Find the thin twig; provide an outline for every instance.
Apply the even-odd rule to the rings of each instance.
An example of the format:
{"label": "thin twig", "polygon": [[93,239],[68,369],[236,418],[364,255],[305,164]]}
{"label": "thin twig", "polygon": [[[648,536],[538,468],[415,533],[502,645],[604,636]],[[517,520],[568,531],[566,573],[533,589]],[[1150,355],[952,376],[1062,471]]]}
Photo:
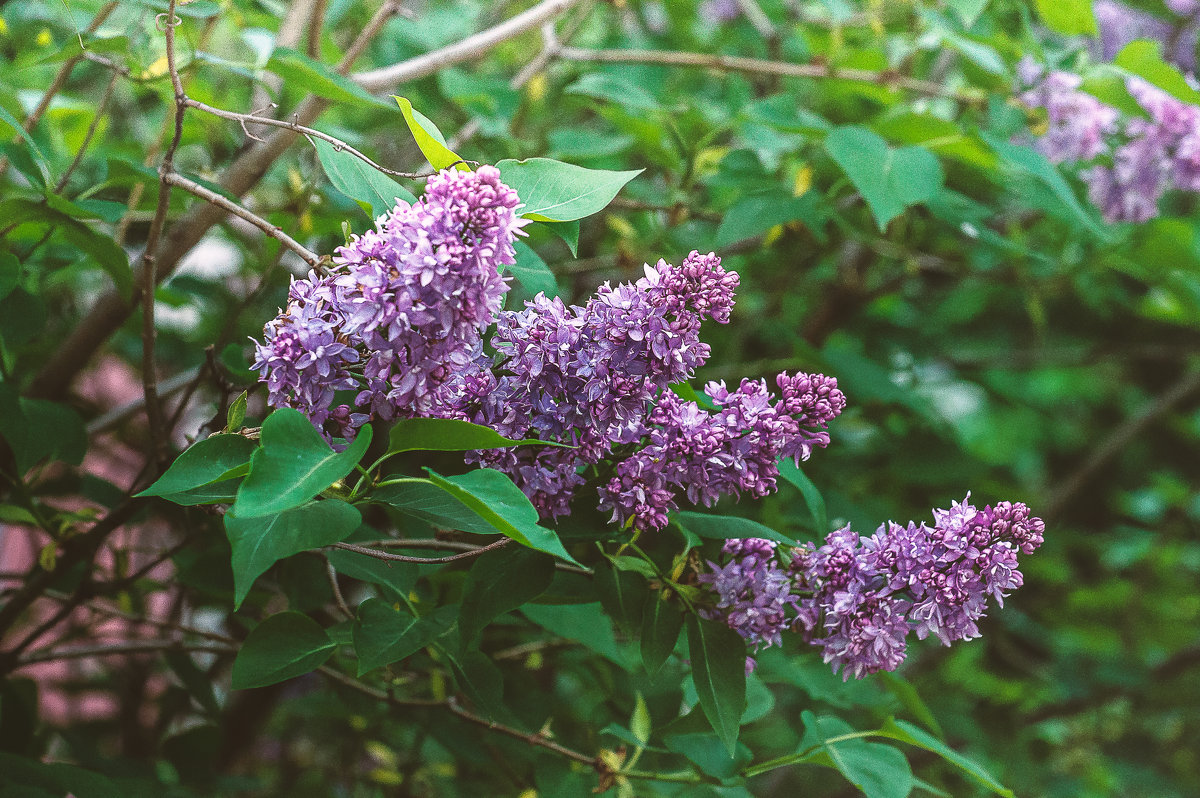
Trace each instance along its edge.
{"label": "thin twig", "polygon": [[54,193],[61,193],[66,186],[71,176],[82,161],[104,115],[107,105],[111,98],[120,75],[115,72],[106,87],[94,113],[94,117],[87,130],[84,138],[73,160],[54,187]]}
{"label": "thin twig", "polygon": [[189,642],[169,640],[152,640],[124,641],[35,651],[19,657],[17,667],[36,663],[72,659],[156,652],[167,650],[180,650],[219,653],[227,653],[237,650],[228,645],[211,642]]}
{"label": "thin twig", "polygon": [[142,281],[143,309],[142,342],[143,346],[142,377],[149,431],[149,462],[156,463],[164,462],[167,442],[162,410],[157,393],[157,369],[155,352],[156,336],[154,295],[157,284],[157,251],[169,206],[169,175],[173,170],[173,158],[182,138],[186,96],[179,76],[175,50],[175,27],[182,22],[175,14],[176,0],[170,0],[165,17],[164,31],[167,63],[174,94],[174,128],[172,140],[166,149],[159,168],[161,187],[142,260]]}
{"label": "thin twig", "polygon": [[1195,391],[1200,390],[1200,370],[1191,370],[1186,372],[1162,394],[1145,405],[1140,412],[1130,417],[1104,437],[1077,469],[1051,492],[1048,499],[1041,507],[1042,518],[1050,519],[1059,516],[1077,494],[1106,466],[1126,449],[1128,445],[1156,420],[1166,414]]}
{"label": "thin twig", "polygon": [[278,226],[271,223],[237,203],[175,172],[171,172],[163,175],[163,182],[183,189],[204,200],[252,224],[300,256],[306,263],[315,268],[321,263],[321,257],[294,240]]}
{"label": "thin twig", "polygon": [[493,27],[436,51],[390,66],[354,74],[352,79],[369,91],[383,91],[401,83],[427,76],[455,63],[480,58],[497,45],[531,30],[535,30],[543,24],[563,14],[581,0],[544,0],[543,2]]}
{"label": "thin twig", "polygon": [[393,176],[410,179],[422,179],[432,176],[428,173],[407,172],[390,169],[379,164],[349,144],[335,137],[310,127],[299,124],[293,121],[276,119],[255,114],[245,114],[217,108],[189,97],[186,102],[189,106],[216,116],[243,124],[258,124],[289,129],[307,137],[321,139],[333,145],[337,150],[346,152],[358,158],[379,171]]}
{"label": "thin twig", "polygon": [[[139,290],[131,303],[114,290],[98,298],[88,313],[64,339],[36,375],[27,393],[31,397],[55,399],[65,395],[77,374],[85,367],[99,347],[122,325],[142,298]],[[365,73],[361,85],[381,90],[392,85],[424,77],[452,64],[481,57],[490,49],[564,12],[579,0],[548,0],[498,26],[437,50],[386,68],[386,74]],[[232,196],[241,196],[250,191],[298,134],[291,130],[281,129],[244,152],[224,171],[219,181],[222,189]],[[194,207],[173,226],[157,257],[157,277],[164,280],[182,259],[225,214],[223,209],[203,203]],[[348,70],[348,60],[362,51],[387,19],[383,12],[396,6],[388,2],[362,32],[342,60],[343,73]],[[310,95],[293,113],[293,120],[302,125],[313,121],[329,104],[328,100]]]}
{"label": "thin twig", "polygon": [[328,557],[323,557],[325,563],[328,580],[336,603],[340,611],[349,619],[354,619],[355,615],[353,611],[349,608],[340,588],[338,581],[338,575],[335,567]]}
{"label": "thin twig", "polygon": [[368,547],[345,543],[339,543],[333,544],[332,548],[336,548],[351,551],[385,561],[392,561],[425,564],[445,563],[479,556],[489,551],[495,550],[505,546],[511,542],[511,538],[504,538],[486,546],[472,548],[458,554],[435,558],[424,558],[397,554]]}
{"label": "thin twig", "polygon": [[797,64],[736,56],[688,52],[630,49],[590,49],[563,46],[558,55],[565,60],[582,62],[650,64],[704,68],[720,71],[820,79],[841,79],[868,83],[894,89],[903,89],[930,96],[945,97],[969,104],[977,104],[985,100],[985,95],[964,89],[957,89],[891,72],[838,67],[820,63]]}

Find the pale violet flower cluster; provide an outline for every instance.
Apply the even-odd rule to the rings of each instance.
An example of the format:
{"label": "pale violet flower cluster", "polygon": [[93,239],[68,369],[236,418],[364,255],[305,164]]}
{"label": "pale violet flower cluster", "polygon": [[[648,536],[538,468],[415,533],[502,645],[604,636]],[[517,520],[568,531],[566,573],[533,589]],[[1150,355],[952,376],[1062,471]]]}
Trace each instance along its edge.
{"label": "pale violet flower cluster", "polygon": [[785,631],[795,631],[823,651],[823,659],[846,678],[895,669],[905,659],[908,634],[914,631],[920,640],[932,635],[945,644],[980,636],[977,624],[992,598],[1002,607],[1004,597],[1023,583],[1017,555],[1031,553],[1043,543],[1044,524],[1024,504],[1003,502],[977,510],[968,499],[945,510],[934,510],[934,525],[887,523],[867,538],[846,527],[831,533],[820,547],[805,543],[786,552],[767,540],[728,541],[723,564],[709,563],[712,572],[699,577],[715,591],[717,613],[754,648],[779,644]]}
{"label": "pale violet flower cluster", "polygon": [[[500,312],[506,287],[500,268],[514,262],[513,242],[522,225],[517,194],[502,183],[494,166],[471,172],[444,171],[430,180],[424,198],[412,205],[401,202],[370,231],[339,249],[328,272],[292,282],[287,309],[267,325],[265,342],[258,344],[255,364],[268,388],[271,405],[297,407],[328,435],[350,439],[367,420],[406,417],[454,418],[485,425],[512,439],[536,439],[565,446],[528,445],[467,453],[468,461],[507,472],[545,519],[568,515],[577,491],[591,478],[598,487],[600,508],[621,525],[657,531],[682,499],[709,506],[725,495],[761,497],[775,490],[779,459],[801,460],[830,442],[826,426],[846,405],[835,380],[818,374],[780,374],[775,396],[764,381],[745,380],[734,390],[713,382],[707,388],[713,411],[678,398],[670,386],[686,383],[711,354],[699,333],[704,320],[728,323],[739,278],[713,254],[690,253],[678,266],[661,260],[634,282],[603,286],[581,307],[539,294],[519,310]],[[353,392],[352,402],[335,406],[337,392]]]}
{"label": "pale violet flower cluster", "polygon": [[684,495],[691,503],[712,506],[722,495],[766,496],[776,489],[779,459],[805,460],[815,446],[824,447],[830,442],[825,426],[845,408],[845,398],[834,379],[821,375],[782,373],[775,379],[781,395],[776,400],[764,381],[743,380],[737,390],[729,391],[724,383],[710,383],[705,391],[716,406],[715,412],[703,411],[695,401],[684,401],[673,394],[663,394],[649,416],[648,441],[643,448],[617,464],[615,476],[601,489],[601,509],[612,512],[614,521],[653,531],[667,526],[667,513],[677,508],[677,496]]}
{"label": "pale violet flower cluster", "polygon": [[1170,189],[1192,192],[1200,191],[1200,107],[1187,104],[1139,78],[1127,79],[1127,88],[1148,116],[1125,119],[1116,111],[1080,89],[1082,79],[1073,74],[1056,70],[1044,75],[1039,67],[1027,61],[1021,65],[1021,79],[1030,87],[1019,96],[1026,105],[1046,111],[1048,127],[1035,146],[1054,163],[1074,162],[1091,164],[1080,175],[1088,183],[1089,197],[1109,222],[1143,222],[1158,215],[1160,198]]}
{"label": "pale violet flower cluster", "polygon": [[[268,386],[270,405],[295,407],[328,432],[348,439],[368,419],[427,415],[454,391],[454,377],[473,363],[482,350],[483,336],[499,312],[507,285],[499,270],[515,261],[513,241],[526,221],[517,216],[518,195],[501,182],[498,169],[485,165],[475,172],[446,170],[429,179],[423,199],[411,204],[401,201],[370,230],[337,250],[330,270],[292,282],[286,308],[265,327],[265,342],[257,344],[254,366]],[[352,403],[332,407],[336,391],[356,391]]]}

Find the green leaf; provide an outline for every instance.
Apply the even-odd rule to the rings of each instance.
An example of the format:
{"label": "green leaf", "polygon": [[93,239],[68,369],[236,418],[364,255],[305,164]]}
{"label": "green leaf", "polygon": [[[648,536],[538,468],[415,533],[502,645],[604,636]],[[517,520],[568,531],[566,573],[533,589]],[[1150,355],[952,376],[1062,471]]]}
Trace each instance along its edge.
{"label": "green leaf", "polygon": [[534,623],[546,629],[557,636],[576,641],[621,667],[631,671],[633,667],[633,659],[628,648],[618,644],[611,621],[602,610],[600,604],[594,602],[568,605],[548,605],[528,604],[520,608],[521,613]]}
{"label": "green leaf", "polygon": [[49,174],[47,158],[35,141],[25,130],[22,124],[4,107],[0,106],[0,121],[11,127],[16,134],[26,143],[36,159],[39,168],[42,172],[43,178],[48,179]]}
{"label": "green leaf", "polygon": [[251,631],[235,658],[232,669],[232,689],[246,689],[267,686],[311,672],[322,665],[333,654],[335,644],[321,627],[311,618],[297,612],[286,612],[270,616]]}
{"label": "green leaf", "polygon": [[868,798],[906,798],[914,788],[913,772],[904,754],[892,746],[869,742],[859,737],[848,739],[838,739],[854,733],[853,729],[838,718],[830,717],[818,717],[806,710],[801,714],[807,732],[800,744],[805,747],[816,747],[828,758],[828,762]]}
{"label": "green leaf", "polygon": [[324,553],[329,562],[339,574],[382,587],[397,599],[407,597],[419,576],[418,564],[396,561],[383,561],[370,556],[347,550],[333,549]]}
{"label": "green leaf", "polygon": [[225,430],[226,433],[235,433],[241,429],[245,420],[247,404],[247,391],[243,391],[231,404],[227,412],[227,422]]}
{"label": "green leaf", "polygon": [[887,688],[915,718],[923,724],[935,735],[940,738],[944,735],[940,725],[913,685],[906,680],[888,671],[881,671],[878,675],[880,679]]}
{"label": "green leaf", "polygon": [[463,451],[505,448],[522,445],[562,446],[551,442],[543,442],[535,439],[513,440],[502,436],[491,428],[455,419],[425,418],[412,418],[397,421],[390,432],[388,454],[394,454],[411,451]]}
{"label": "green leaf", "polygon": [[580,224],[579,219],[567,222],[543,222],[542,224],[567,244],[569,250],[573,256],[578,257],[578,246],[580,235]]}
{"label": "green leaf", "polygon": [[1092,7],[1092,0],[1035,0],[1035,5],[1042,20],[1051,30],[1066,35],[1095,35],[1098,30]]}
{"label": "green leaf", "polygon": [[740,722],[746,704],[746,652],[744,640],[724,623],[688,614],[687,619],[689,649],[693,678],[702,710],[730,755],[735,754]]}
{"label": "green leaf", "polygon": [[[0,383],[0,432],[12,450],[18,472],[24,474],[43,460],[54,461],[59,460],[77,466],[82,460],[87,448],[87,437],[83,422],[77,413],[68,405],[37,399],[18,397],[11,383]],[[9,297],[15,300],[21,292],[16,292]]]}
{"label": "green leaf", "polygon": [[491,659],[478,650],[471,650],[454,654],[450,659],[458,686],[485,716],[497,720],[512,722],[512,713],[503,703],[503,675]]}
{"label": "green leaf", "polygon": [[1103,240],[1107,240],[1111,236],[1097,221],[1095,215],[1084,208],[1079,201],[1073,189],[1063,176],[1045,156],[1031,147],[1014,144],[998,136],[985,132],[982,137],[1007,166],[1029,174],[1047,186],[1080,223],[1088,228],[1094,235]]}
{"label": "green leaf", "polygon": [[507,268],[530,294],[535,295],[542,292],[548,297],[556,297],[559,293],[559,288],[555,276],[541,257],[530,247],[522,241],[515,241],[516,262]]}
{"label": "green leaf", "polygon": [[517,192],[523,204],[521,212],[524,217],[542,221],[572,221],[594,214],[607,206],[625,184],[644,170],[622,171],[594,170],[545,158],[532,158],[524,161],[502,160],[497,165],[503,181]]}
{"label": "green leaf", "polygon": [[266,69],[282,78],[286,83],[304,87],[305,91],[336,102],[359,103],[365,102],[372,105],[387,107],[389,106],[368,92],[352,80],[340,74],[324,64],[292,49],[284,47],[276,47],[266,65]]}
{"label": "green leaf", "polygon": [[795,545],[795,540],[753,520],[735,516],[726,516],[686,511],[672,513],[672,520],[689,531],[702,538],[723,540],[728,539],[762,538],[789,545]]}
{"label": "green leaf", "polygon": [[518,608],[538,597],[549,587],[554,577],[555,568],[553,559],[543,554],[521,547],[510,547],[484,554],[476,559],[469,572],[464,587],[459,616],[459,629],[463,646],[470,646],[486,625],[499,616]]}
{"label": "green leaf", "polygon": [[659,111],[663,109],[653,94],[635,83],[613,74],[597,72],[588,72],[564,89],[564,93],[579,95],[612,102],[630,111],[642,113]]}
{"label": "green leaf", "polygon": [[820,207],[818,193],[810,191],[799,197],[794,197],[781,189],[772,189],[766,192],[754,194],[744,197],[725,213],[716,235],[716,247],[721,248],[763,233],[775,226],[799,220],[810,230],[818,241],[828,240],[824,232],[825,216]]}
{"label": "green leaf", "polygon": [[1014,798],[1013,791],[1005,787],[979,765],[968,758],[950,748],[931,734],[908,722],[889,718],[883,725],[879,733],[884,736],[916,746],[935,753],[951,764],[962,770],[994,793],[1005,798]]}
{"label": "green leaf", "polygon": [[734,752],[730,753],[723,741],[711,732],[674,734],[666,736],[663,741],[668,750],[682,755],[697,766],[703,773],[718,779],[729,779],[735,777],[740,769],[752,759],[752,753],[746,745],[738,743]]}
{"label": "green leaf", "polygon": [[1193,105],[1200,105],[1200,92],[1191,87],[1185,77],[1174,67],[1164,61],[1161,55],[1161,43],[1156,41],[1140,39],[1127,44],[1115,57],[1113,64],[1143,79],[1183,102]]}
{"label": "green leaf", "polygon": [[826,137],[825,147],[866,201],[880,230],[884,230],[889,222],[904,211],[906,207],[932,199],[943,187],[944,175],[940,162],[930,151],[922,147],[891,148],[883,138],[861,126],[839,127]]}
{"label": "green leaf", "polygon": [[313,137],[312,141],[323,169],[335,188],[350,198],[360,203],[372,218],[379,216],[391,210],[399,199],[411,204],[416,202],[415,196],[389,176],[371,166],[356,156],[321,139]]}
{"label": "green leaf", "polygon": [[812,518],[814,531],[819,535],[826,535],[829,531],[829,525],[825,501],[820,491],[816,486],[793,461],[785,459],[780,461],[779,466],[780,476],[795,487],[801,492]]}
{"label": "green leaf", "polygon": [[17,286],[21,272],[21,265],[16,256],[5,252],[0,254],[0,299],[6,297]]}
{"label": "green leaf", "polygon": [[370,500],[388,505],[405,514],[419,519],[442,529],[455,530],[477,534],[490,535],[497,534],[498,530],[455,496],[431,481],[420,479],[401,483],[382,486],[373,490],[369,496]]}
{"label": "green leaf", "polygon": [[605,610],[630,637],[642,628],[643,622],[643,611],[650,593],[646,580],[632,571],[615,568],[611,563],[601,562],[595,567],[593,578],[597,593]]}
{"label": "green leaf", "polygon": [[323,500],[268,516],[242,518],[233,513],[225,514],[225,529],[232,548],[231,561],[235,587],[235,609],[240,606],[255,580],[279,560],[310,549],[315,549],[345,540],[361,525],[361,515],[355,507],[338,500]]}
{"label": "green leaf", "polygon": [[528,547],[551,554],[578,565],[566,551],[556,533],[537,524],[539,517],[536,509],[525,495],[508,476],[496,470],[484,468],[460,476],[445,478],[429,470],[431,481],[451,494],[501,533]]}
{"label": "green leaf", "polygon": [[679,607],[666,600],[665,593],[658,593],[648,600],[643,612],[640,639],[640,649],[643,666],[649,675],[655,675],[673,651],[684,623],[683,613]]}
{"label": "green leaf", "polygon": [[179,455],[163,475],[148,488],[137,495],[141,497],[157,496],[173,501],[177,498],[184,499],[175,503],[193,504],[186,492],[229,479],[229,472],[248,463],[257,446],[254,442],[240,435],[228,434],[220,434],[198,441]]}
{"label": "green leaf", "polygon": [[460,163],[461,158],[447,147],[444,137],[430,121],[414,109],[410,101],[403,97],[393,96],[401,110],[409,129],[422,153],[434,169],[439,170],[449,168],[453,163],[459,171],[470,171],[470,167],[465,163]]}
{"label": "green leaf", "polygon": [[409,612],[375,598],[368,598],[358,607],[353,627],[353,641],[358,660],[358,676],[401,660],[425,648],[442,631],[442,627],[414,616]]}
{"label": "green leaf", "polygon": [[249,475],[238,491],[233,510],[238,517],[244,519],[274,514],[303,504],[349,473],[362,457],[371,441],[371,426],[364,426],[355,440],[342,452],[334,452],[308,419],[298,411],[289,408],[275,410],[264,422],[261,432],[262,447],[253,454]]}

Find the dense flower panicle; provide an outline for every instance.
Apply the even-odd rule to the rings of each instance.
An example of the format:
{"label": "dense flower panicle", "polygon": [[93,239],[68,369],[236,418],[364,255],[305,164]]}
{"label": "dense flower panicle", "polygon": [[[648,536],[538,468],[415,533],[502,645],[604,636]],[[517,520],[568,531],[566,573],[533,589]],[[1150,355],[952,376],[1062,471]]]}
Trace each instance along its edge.
{"label": "dense flower panicle", "polygon": [[572,491],[582,482],[576,470],[603,459],[616,445],[636,443],[649,433],[648,414],[654,399],[672,383],[686,381],[707,360],[710,349],[698,338],[702,320],[728,321],[738,283],[737,273],[724,271],[717,256],[693,252],[678,267],[661,260],[636,282],[601,286],[584,306],[569,306],[540,294],[519,310],[501,312],[491,344],[501,357],[496,367],[501,375],[485,399],[465,397],[455,403],[455,411],[466,419],[492,427],[508,437],[534,437],[577,446],[569,456],[561,450],[536,454],[491,451],[474,454],[473,460],[507,472],[546,516],[555,517],[567,512]]}
{"label": "dense flower panicle", "polygon": [[[383,418],[429,414],[447,401],[448,384],[472,365],[482,351],[482,337],[500,310],[507,285],[499,269],[516,261],[513,243],[526,221],[518,217],[519,197],[501,182],[498,169],[485,165],[475,172],[444,171],[429,179],[424,197],[411,205],[402,201],[377,220],[375,229],[354,237],[336,251],[330,275],[293,282],[288,309],[266,327],[266,344],[260,344],[255,366],[271,388],[271,405],[298,407],[319,426],[331,419],[329,408],[335,390],[360,389],[354,401],[361,414],[339,409],[333,417],[338,434],[350,434],[372,416]],[[322,373],[297,375],[303,361],[289,358],[298,345],[318,359],[342,359],[328,366],[333,378]],[[361,363],[353,375],[344,365]],[[332,352],[326,338],[343,347]]]}
{"label": "dense flower panicle", "polygon": [[[774,543],[756,540],[748,550],[726,547],[732,558],[725,566],[709,563],[714,572],[700,578],[718,592],[717,607],[728,624],[756,646],[766,639],[759,628],[748,624],[745,613],[734,615],[732,610],[755,606],[759,594],[767,605],[778,596],[788,597],[782,605],[793,609],[788,624],[822,650],[824,660],[847,678],[896,668],[905,658],[907,634],[912,630],[921,640],[933,634],[945,644],[979,636],[977,621],[985,614],[989,597],[1002,606],[1004,596],[1022,584],[1017,555],[1031,553],[1043,543],[1044,524],[1021,503],[1002,502],[980,510],[969,504],[969,498],[947,510],[934,510],[934,525],[885,523],[869,538],[846,527],[829,534],[820,548],[806,543],[791,549],[786,587],[748,575],[758,574],[759,562],[775,562]],[[746,565],[752,551],[754,564]],[[769,556],[762,547],[773,548]]]}
{"label": "dense flower panicle", "polygon": [[266,343],[256,342],[255,367],[268,388],[268,401],[275,407],[293,407],[305,413],[319,426],[326,421],[336,391],[356,388],[357,383],[347,368],[359,361],[359,352],[345,343],[340,333],[338,313],[331,307],[332,296],[327,281],[311,272],[306,280],[292,280],[287,308],[265,326]]}
{"label": "dense flower panicle", "polygon": [[1077,75],[1061,71],[1054,71],[1042,76],[1040,67],[1027,58],[1019,67],[1020,78],[1031,87],[1020,95],[1022,102],[1031,107],[1044,109],[1047,116],[1047,130],[1038,140],[1038,147],[1052,162],[1077,161],[1089,161],[1108,150],[1108,137],[1118,132],[1119,115],[1115,109],[1105,105],[1094,97],[1079,90],[1083,80]]}
{"label": "dense flower panicle", "polygon": [[1022,80],[1031,87],[1020,96],[1027,105],[1047,111],[1047,131],[1037,140],[1037,148],[1053,162],[1087,162],[1108,156],[1080,173],[1089,186],[1089,197],[1108,221],[1143,222],[1158,215],[1158,202],[1168,190],[1200,191],[1200,108],[1179,100],[1141,79],[1131,78],[1126,81],[1127,89],[1150,116],[1122,121],[1117,111],[1078,89],[1083,81],[1074,74],[1057,71],[1043,75],[1041,68],[1026,59],[1019,68]]}
{"label": "dense flower panicle", "polygon": [[782,644],[782,634],[793,624],[787,609],[796,612],[799,596],[792,592],[793,585],[787,570],[779,563],[774,543],[766,539],[727,540],[722,550],[728,561],[722,566],[709,562],[712,572],[700,575],[700,581],[709,585],[717,595],[716,612],[710,612],[711,617],[721,617],[754,648]]}
{"label": "dense flower panicle", "polygon": [[745,380],[732,392],[722,383],[709,383],[706,391],[718,409],[713,414],[668,392],[661,395],[649,417],[648,441],[643,448],[617,464],[616,474],[601,490],[601,509],[612,512],[614,521],[654,530],[666,527],[668,513],[677,507],[677,496],[682,493],[691,503],[710,506],[724,495],[763,497],[775,490],[780,458],[807,459],[814,446],[824,447],[830,442],[825,425],[842,411],[846,402],[834,379],[819,375],[781,373],[776,381],[783,398],[775,399],[764,381]]}
{"label": "dense flower panicle", "polygon": [[[1112,0],[1096,0],[1093,9],[1099,33],[1098,48],[1092,48],[1103,61],[1112,61],[1124,47],[1135,40],[1147,39],[1161,43],[1165,60],[1188,72],[1196,69],[1196,46],[1200,25],[1196,19],[1169,19],[1157,16]],[[1194,17],[1200,6],[1195,0],[1167,0],[1166,6],[1175,16],[1188,18]]]}

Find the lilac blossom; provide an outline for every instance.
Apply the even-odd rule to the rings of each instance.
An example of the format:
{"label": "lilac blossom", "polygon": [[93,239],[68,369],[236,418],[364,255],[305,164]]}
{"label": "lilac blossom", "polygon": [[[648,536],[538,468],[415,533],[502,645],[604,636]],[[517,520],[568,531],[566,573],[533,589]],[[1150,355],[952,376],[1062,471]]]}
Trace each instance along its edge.
{"label": "lilac blossom", "polygon": [[[337,434],[348,437],[372,416],[384,419],[428,414],[456,389],[458,374],[468,369],[482,352],[482,337],[500,310],[507,285],[499,269],[516,261],[513,241],[526,221],[517,217],[518,195],[502,183],[497,168],[485,165],[475,172],[445,170],[429,179],[424,197],[413,205],[402,201],[377,220],[375,229],[354,237],[336,251],[329,274],[292,282],[288,308],[265,328],[266,342],[258,345],[255,366],[269,387],[271,405],[298,407],[319,427],[331,420]],[[330,412],[335,391],[354,389],[356,413],[347,405]]]}
{"label": "lilac blossom", "polygon": [[1044,524],[1022,503],[1002,502],[979,510],[968,499],[945,510],[934,510],[934,525],[887,523],[867,538],[846,527],[829,534],[819,548],[808,542],[791,549],[784,578],[779,575],[777,545],[768,541],[745,541],[725,549],[727,564],[709,563],[712,573],[699,577],[717,593],[717,613],[755,647],[779,642],[775,631],[791,627],[822,650],[823,658],[846,678],[895,669],[905,658],[908,632],[915,632],[919,640],[934,635],[944,644],[980,636],[977,621],[984,615],[990,598],[1002,607],[1004,597],[1023,583],[1017,555],[1031,553],[1043,543]]}
{"label": "lilac blossom", "polygon": [[710,350],[698,337],[703,320],[728,321],[739,276],[722,268],[716,255],[693,252],[678,267],[662,261],[645,268],[645,276],[633,283],[602,286],[584,306],[572,306],[540,294],[519,310],[501,313],[491,342],[499,357],[496,378],[486,391],[464,391],[444,412],[489,426],[510,438],[534,437],[575,446],[570,455],[559,452],[489,451],[473,455],[475,461],[507,472],[546,517],[567,513],[574,489],[583,483],[577,471],[604,458],[617,446],[639,443],[647,433],[651,404],[670,384],[685,381],[707,360]]}
{"label": "lilac blossom", "polygon": [[617,464],[615,476],[601,490],[601,509],[612,512],[614,521],[644,529],[662,529],[667,523],[668,513],[677,507],[677,496],[683,494],[691,503],[710,506],[724,495],[763,497],[775,490],[779,459],[807,460],[814,446],[825,447],[829,441],[826,424],[841,412],[846,402],[834,379],[819,375],[782,373],[775,380],[783,395],[777,401],[763,381],[745,380],[731,393],[723,383],[710,383],[706,391],[718,409],[711,413],[670,393],[663,393],[650,415],[648,442],[642,449]]}
{"label": "lilac blossom", "polygon": [[1048,127],[1035,146],[1053,162],[1093,162],[1080,175],[1088,184],[1089,199],[1099,208],[1107,221],[1143,222],[1158,215],[1159,201],[1168,190],[1200,191],[1200,108],[1183,102],[1141,79],[1131,78],[1125,82],[1130,93],[1149,116],[1122,120],[1117,112],[1079,89],[1082,80],[1077,75],[1058,71],[1042,76],[1040,69],[1028,61],[1021,65],[1022,80],[1033,85],[1020,96],[1028,106],[1045,109]]}

